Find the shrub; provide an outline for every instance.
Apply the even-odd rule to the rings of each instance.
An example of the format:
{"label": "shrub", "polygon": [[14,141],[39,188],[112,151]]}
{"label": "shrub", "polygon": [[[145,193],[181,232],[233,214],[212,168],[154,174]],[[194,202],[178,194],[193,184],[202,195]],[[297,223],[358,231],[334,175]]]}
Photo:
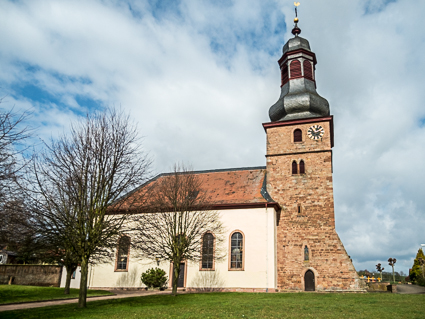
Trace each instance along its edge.
{"label": "shrub", "polygon": [[421,260],[425,260],[425,256],[422,249],[419,249],[415,259],[411,270],[409,274],[410,279],[416,284],[425,286],[425,280],[424,271],[425,265],[421,265]]}
{"label": "shrub", "polygon": [[161,288],[165,286],[167,282],[167,279],[165,271],[159,268],[151,268],[146,271],[146,272],[142,273],[141,278],[142,283],[148,287],[149,288],[153,287],[156,288]]}

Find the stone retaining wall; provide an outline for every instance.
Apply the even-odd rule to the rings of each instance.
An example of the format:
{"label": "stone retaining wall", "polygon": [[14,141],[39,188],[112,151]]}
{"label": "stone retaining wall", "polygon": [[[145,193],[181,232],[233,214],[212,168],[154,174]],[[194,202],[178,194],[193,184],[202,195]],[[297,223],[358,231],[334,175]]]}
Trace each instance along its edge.
{"label": "stone retaining wall", "polygon": [[60,283],[62,268],[61,266],[47,265],[0,265],[0,284],[8,284],[12,276],[12,284],[22,285],[41,286],[48,286],[59,287]]}

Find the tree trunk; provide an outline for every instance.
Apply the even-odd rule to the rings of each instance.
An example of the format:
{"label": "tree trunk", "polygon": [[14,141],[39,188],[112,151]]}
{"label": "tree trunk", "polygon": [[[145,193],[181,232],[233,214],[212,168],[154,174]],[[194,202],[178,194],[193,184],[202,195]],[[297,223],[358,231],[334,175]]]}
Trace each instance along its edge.
{"label": "tree trunk", "polygon": [[173,271],[172,288],[172,295],[176,296],[177,294],[177,288],[179,275],[180,267],[180,263],[173,262]]}
{"label": "tree trunk", "polygon": [[394,269],[394,265],[392,265],[392,270],[393,278],[393,282],[395,282],[395,276]]}
{"label": "tree trunk", "polygon": [[73,272],[77,269],[77,266],[70,265],[72,266],[65,266],[67,271],[65,287],[64,294],[70,294],[70,283]]}
{"label": "tree trunk", "polygon": [[79,307],[81,308],[85,308],[86,306],[87,290],[88,270],[88,259],[87,257],[83,257],[81,261],[81,279],[80,283],[79,300]]}

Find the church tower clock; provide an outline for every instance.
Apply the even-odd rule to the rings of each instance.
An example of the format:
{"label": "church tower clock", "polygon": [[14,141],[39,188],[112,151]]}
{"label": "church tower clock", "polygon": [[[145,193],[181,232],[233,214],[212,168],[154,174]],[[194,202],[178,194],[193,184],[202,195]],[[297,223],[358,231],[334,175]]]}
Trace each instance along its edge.
{"label": "church tower clock", "polygon": [[348,291],[362,290],[359,278],[351,261],[335,229],[332,171],[332,149],[334,142],[333,117],[330,113],[328,101],[319,95],[316,90],[315,66],[317,62],[315,54],[311,50],[307,40],[298,35],[302,32],[298,27],[296,18],[292,38],[284,45],[282,57],[278,61],[281,72],[281,95],[277,102],[270,107],[269,114],[271,122],[263,124],[267,137],[267,189],[272,198],[280,204],[282,209],[278,219],[276,244],[277,260],[277,287],[281,290],[333,291],[342,290]]}

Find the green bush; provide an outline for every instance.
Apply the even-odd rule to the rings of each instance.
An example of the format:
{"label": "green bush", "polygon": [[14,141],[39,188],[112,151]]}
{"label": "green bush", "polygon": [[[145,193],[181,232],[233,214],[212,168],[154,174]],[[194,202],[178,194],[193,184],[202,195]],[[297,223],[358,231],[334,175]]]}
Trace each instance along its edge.
{"label": "green bush", "polygon": [[425,259],[425,256],[422,249],[419,249],[415,259],[411,270],[409,274],[410,280],[415,283],[419,285],[425,286],[425,278],[424,274],[425,266],[420,264],[420,259]]}
{"label": "green bush", "polygon": [[166,283],[167,283],[167,279],[165,271],[159,268],[151,268],[146,271],[146,272],[142,273],[141,278],[142,283],[148,287],[149,288],[153,287],[156,288],[160,288],[165,287]]}

